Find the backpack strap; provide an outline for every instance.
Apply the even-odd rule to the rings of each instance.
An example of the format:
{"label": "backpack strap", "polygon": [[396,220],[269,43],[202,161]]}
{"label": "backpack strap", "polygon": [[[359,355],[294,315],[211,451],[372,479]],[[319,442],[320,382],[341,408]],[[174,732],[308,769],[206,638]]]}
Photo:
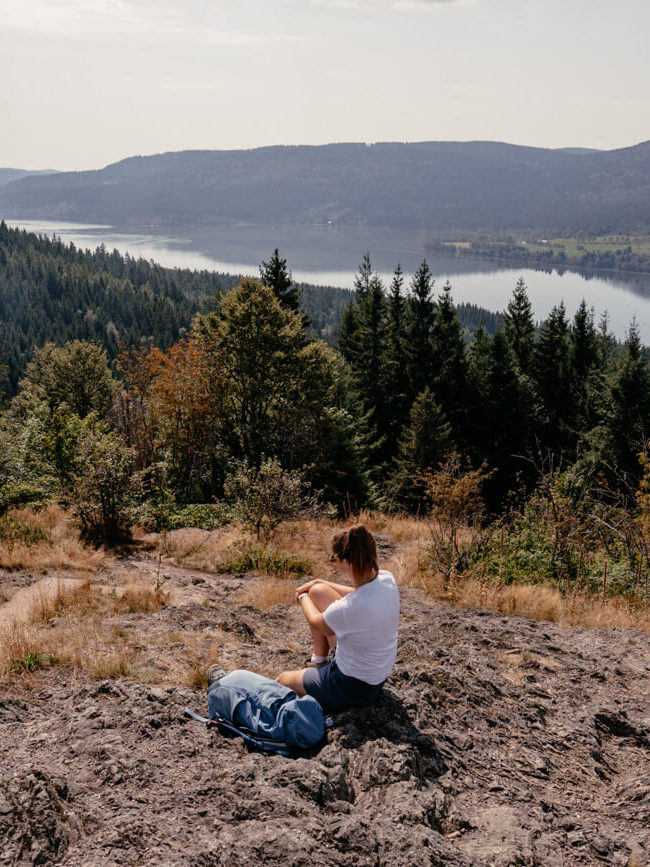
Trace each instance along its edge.
{"label": "backpack strap", "polygon": [[294,753],[286,743],[265,739],[243,727],[238,727],[231,722],[220,717],[216,717],[211,719],[202,716],[187,707],[184,711],[184,715],[189,718],[205,723],[209,726],[213,725],[217,727],[221,734],[240,736],[250,748],[257,749],[266,752],[272,752],[277,753],[286,757],[291,757]]}

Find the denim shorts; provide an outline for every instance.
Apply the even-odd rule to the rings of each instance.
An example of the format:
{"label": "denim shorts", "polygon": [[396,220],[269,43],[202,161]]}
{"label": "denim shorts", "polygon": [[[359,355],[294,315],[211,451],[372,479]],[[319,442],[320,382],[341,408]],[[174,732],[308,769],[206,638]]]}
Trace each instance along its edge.
{"label": "denim shorts", "polygon": [[366,706],[373,703],[382,691],[383,683],[372,685],[356,678],[345,675],[338,669],[335,661],[331,661],[320,666],[306,669],[303,676],[303,688],[307,694],[313,696],[327,712],[333,712],[342,711],[352,707]]}

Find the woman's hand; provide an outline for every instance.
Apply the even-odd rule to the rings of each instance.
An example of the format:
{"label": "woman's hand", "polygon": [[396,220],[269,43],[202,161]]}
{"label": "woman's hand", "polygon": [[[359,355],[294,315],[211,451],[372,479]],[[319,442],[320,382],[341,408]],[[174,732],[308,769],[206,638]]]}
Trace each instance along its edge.
{"label": "woman's hand", "polygon": [[300,594],[304,593],[308,593],[311,588],[317,583],[318,579],[314,579],[297,588],[295,592],[295,596],[296,600]]}

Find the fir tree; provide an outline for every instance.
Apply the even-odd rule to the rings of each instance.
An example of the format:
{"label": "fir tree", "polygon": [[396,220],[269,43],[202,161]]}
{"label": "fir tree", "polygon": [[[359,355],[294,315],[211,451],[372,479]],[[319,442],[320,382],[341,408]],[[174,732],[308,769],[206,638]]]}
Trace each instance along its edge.
{"label": "fir tree", "polygon": [[408,364],[410,395],[412,399],[431,383],[433,378],[433,328],[435,317],[435,307],[431,297],[433,288],[433,282],[430,269],[425,259],[414,275],[411,284],[411,294],[408,300],[408,310],[406,334],[407,338]]}
{"label": "fir tree", "polygon": [[414,512],[421,502],[425,490],[421,477],[425,471],[436,467],[454,448],[450,426],[441,407],[436,401],[430,389],[426,386],[424,390],[415,400],[410,411],[408,423],[400,438],[394,469],[391,479],[390,497]]}
{"label": "fir tree", "polygon": [[530,302],[527,295],[527,288],[523,277],[520,277],[513,292],[513,296],[509,303],[504,317],[505,323],[505,334],[509,342],[521,372],[525,374],[529,372],[533,350],[535,331],[535,326],[533,321]]}
{"label": "fir tree", "polygon": [[435,395],[450,421],[455,440],[460,445],[466,446],[465,426],[468,408],[468,363],[464,338],[451,295],[451,285],[447,283],[438,299],[432,335],[434,366],[433,386]]}
{"label": "fir tree", "polygon": [[588,309],[584,298],[575,315],[569,337],[569,359],[571,375],[572,402],[574,410],[573,424],[578,438],[593,428],[597,421],[597,406],[602,387],[602,369],[598,343],[598,337],[595,329],[593,311]]}
{"label": "fir tree", "polygon": [[573,408],[569,354],[568,327],[564,305],[560,304],[552,309],[548,317],[541,326],[532,361],[532,368],[536,392],[541,400],[541,405],[537,421],[537,427],[541,445],[552,451],[559,460],[570,444],[572,431],[571,426],[574,413]]}
{"label": "fir tree", "polygon": [[387,439],[387,451],[391,456],[395,454],[400,431],[405,423],[408,410],[408,399],[409,387],[407,379],[407,359],[405,327],[405,300],[402,290],[404,280],[401,267],[398,263],[391,284],[388,305],[385,363],[385,402],[387,417],[386,435]]}
{"label": "fir tree", "polygon": [[[292,279],[292,275],[287,266],[287,260],[280,257],[278,248],[275,248],[273,255],[268,261],[263,261],[259,269],[262,283],[272,288],[278,300],[283,307],[294,312],[301,311],[301,291]],[[311,320],[307,314],[301,312],[304,329],[311,325]]]}
{"label": "fir tree", "polygon": [[617,472],[637,481],[640,476],[638,456],[650,435],[650,373],[647,360],[642,349],[637,324],[633,322],[629,330],[623,354],[614,373],[611,386],[611,414],[606,424],[608,434],[609,458]]}

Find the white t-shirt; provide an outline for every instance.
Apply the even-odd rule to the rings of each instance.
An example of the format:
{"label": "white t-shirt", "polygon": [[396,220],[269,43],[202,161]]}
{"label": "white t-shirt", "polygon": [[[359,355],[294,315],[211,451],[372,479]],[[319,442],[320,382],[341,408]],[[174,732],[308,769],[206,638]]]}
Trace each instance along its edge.
{"label": "white t-shirt", "polygon": [[400,604],[399,593],[393,574],[381,569],[376,578],[330,604],[323,615],[326,624],[337,636],[336,663],[342,673],[373,685],[382,683],[391,673],[396,657]]}

